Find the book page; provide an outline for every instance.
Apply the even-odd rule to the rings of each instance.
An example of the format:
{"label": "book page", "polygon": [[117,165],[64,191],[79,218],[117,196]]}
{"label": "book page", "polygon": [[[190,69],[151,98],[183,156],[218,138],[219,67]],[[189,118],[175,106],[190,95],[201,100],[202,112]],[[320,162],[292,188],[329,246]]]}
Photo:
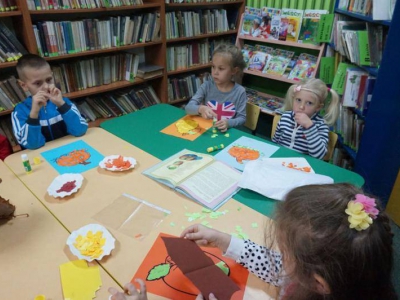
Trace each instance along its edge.
{"label": "book page", "polygon": [[241,173],[221,162],[216,161],[192,176],[187,180],[182,183],[179,187],[192,196],[193,198],[209,207],[215,207],[219,202],[224,200],[235,192],[237,188],[237,184],[240,178]]}
{"label": "book page", "polygon": [[212,156],[187,150],[183,150],[166,160],[150,169],[147,173],[151,176],[155,178],[168,180],[175,186],[179,185],[183,181],[194,173],[201,169],[214,160]]}

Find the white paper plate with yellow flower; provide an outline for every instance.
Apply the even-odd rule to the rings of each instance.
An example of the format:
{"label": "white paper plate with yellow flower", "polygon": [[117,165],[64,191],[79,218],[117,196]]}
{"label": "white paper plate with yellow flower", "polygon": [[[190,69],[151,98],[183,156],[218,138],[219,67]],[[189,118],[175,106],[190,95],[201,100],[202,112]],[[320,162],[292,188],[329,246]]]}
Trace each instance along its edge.
{"label": "white paper plate with yellow flower", "polygon": [[108,230],[104,227],[98,224],[89,224],[71,233],[66,242],[69,247],[71,252],[80,259],[84,259],[90,262],[96,259],[100,261],[103,257],[110,254],[115,247],[115,239]]}

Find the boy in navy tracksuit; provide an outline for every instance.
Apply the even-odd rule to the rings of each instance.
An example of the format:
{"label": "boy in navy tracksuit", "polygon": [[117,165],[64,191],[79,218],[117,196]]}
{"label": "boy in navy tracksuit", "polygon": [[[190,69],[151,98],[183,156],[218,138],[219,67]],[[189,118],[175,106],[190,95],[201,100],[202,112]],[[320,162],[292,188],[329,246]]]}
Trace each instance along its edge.
{"label": "boy in navy tracksuit", "polygon": [[12,114],[12,120],[13,130],[18,142],[22,147],[30,149],[35,149],[42,146],[47,142],[64,136],[68,134],[75,136],[81,136],[87,131],[88,125],[86,121],[82,118],[77,108],[69,99],[62,97],[61,91],[55,86],[52,72],[50,66],[44,58],[33,54],[27,54],[20,58],[16,66],[19,78],[19,84],[25,91],[29,91],[32,95],[16,106]]}

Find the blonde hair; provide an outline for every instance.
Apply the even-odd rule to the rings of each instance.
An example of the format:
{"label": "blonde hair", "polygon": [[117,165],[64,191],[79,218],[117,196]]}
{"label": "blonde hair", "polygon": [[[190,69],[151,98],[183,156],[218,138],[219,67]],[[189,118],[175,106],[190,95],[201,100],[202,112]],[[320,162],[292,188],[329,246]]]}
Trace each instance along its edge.
{"label": "blonde hair", "polygon": [[212,55],[214,58],[214,55],[219,54],[226,56],[230,56],[230,64],[232,68],[238,68],[238,71],[234,79],[235,82],[240,82],[244,70],[246,66],[246,64],[244,60],[243,55],[240,49],[234,45],[230,44],[228,44],[222,43],[224,44],[219,44],[214,50]]}
{"label": "blonde hair", "polygon": [[331,100],[328,106],[329,107],[325,107],[325,112],[324,119],[327,125],[333,125],[336,121],[338,117],[339,113],[339,97],[335,90],[329,89],[323,81],[319,79],[313,78],[306,80],[301,83],[290,86],[288,90],[286,95],[285,100],[284,110],[293,110],[293,101],[297,90],[302,90],[310,92],[314,94],[317,98],[320,103],[324,105],[330,91],[331,96]]}

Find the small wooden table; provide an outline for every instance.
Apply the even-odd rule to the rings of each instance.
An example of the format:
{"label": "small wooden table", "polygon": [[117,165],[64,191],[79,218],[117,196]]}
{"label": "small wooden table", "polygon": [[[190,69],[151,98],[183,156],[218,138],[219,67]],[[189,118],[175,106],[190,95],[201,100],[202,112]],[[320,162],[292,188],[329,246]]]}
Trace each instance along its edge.
{"label": "small wooden table", "polygon": [[[66,243],[69,233],[49,212],[7,167],[0,159],[0,177],[2,181],[0,185],[0,196],[10,201],[16,208],[16,214],[29,214],[29,217],[21,216],[6,222],[0,220],[0,257],[2,272],[0,272],[0,299],[34,299],[36,295],[43,294],[49,300],[63,299],[59,265],[63,264],[76,259],[70,252]],[[102,286],[96,294],[98,299],[109,299],[107,289],[111,286],[117,286],[116,282],[100,267]],[[94,261],[88,265],[97,265]]]}
{"label": "small wooden table", "polygon": [[[116,230],[108,228],[116,240],[116,246],[111,255],[103,259],[100,263],[121,286],[130,281],[151,247],[160,232],[179,236],[182,231],[182,227],[186,227],[196,222],[189,222],[185,212],[201,212],[203,207],[195,202],[143,175],[142,172],[160,161],[153,156],[100,128],[91,128],[85,135],[79,138],[68,136],[48,143],[42,148],[35,150],[26,150],[9,156],[5,162],[11,169],[42,203],[70,232],[90,223],[99,223],[92,217],[124,193],[129,194],[171,211],[158,228],[152,231],[142,240],[135,239]],[[33,166],[32,174],[26,174],[23,169],[20,155],[26,152],[31,160],[42,152],[73,142],[80,139],[84,141],[105,156],[115,154],[134,157],[139,164],[132,170],[124,172],[111,172],[98,167],[82,173],[84,181],[80,190],[65,200],[55,199],[47,194],[47,188],[58,173],[47,161],[43,161],[39,166]],[[216,220],[208,220],[213,227],[229,233],[235,232],[235,226],[240,225],[245,233],[255,242],[264,243],[264,225],[269,219],[265,216],[232,199],[219,209],[230,211]],[[264,283],[255,276],[250,275],[245,294],[254,299],[268,299],[275,296],[276,292],[275,288]],[[150,295],[149,299],[163,299],[155,295]],[[252,228],[251,223],[258,223],[260,228]],[[70,256],[69,249],[66,249]]]}

